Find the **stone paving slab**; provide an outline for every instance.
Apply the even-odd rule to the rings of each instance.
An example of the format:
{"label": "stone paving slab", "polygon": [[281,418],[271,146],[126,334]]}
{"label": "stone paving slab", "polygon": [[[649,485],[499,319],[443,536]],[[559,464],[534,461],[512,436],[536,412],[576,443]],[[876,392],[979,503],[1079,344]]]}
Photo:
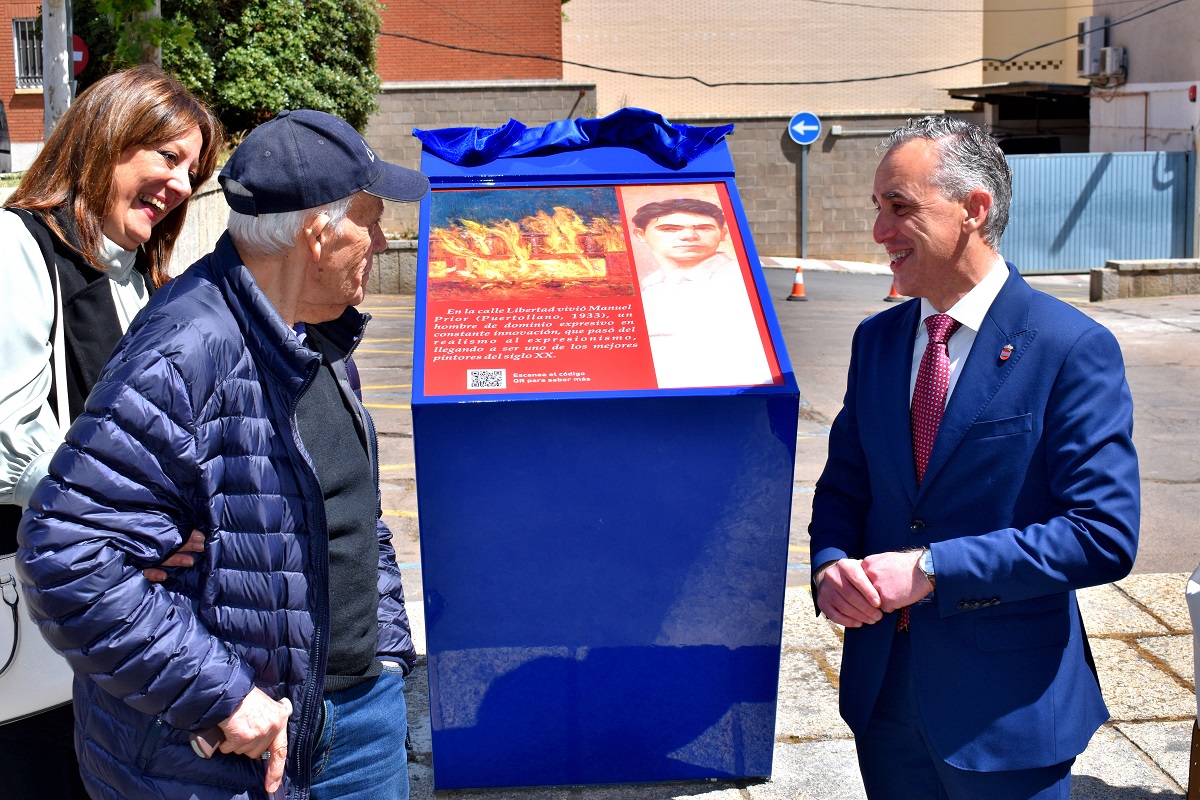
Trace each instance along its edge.
{"label": "stone paving slab", "polygon": [[1072,800],[1144,800],[1183,797],[1180,788],[1124,735],[1110,726],[1103,726],[1093,737],[1087,749],[1077,760],[1072,771]]}
{"label": "stone paving slab", "polygon": [[[1159,800],[1185,796],[1191,728],[1197,706],[1191,681],[1191,633],[1179,633],[1183,575],[1146,575],[1080,593],[1089,624],[1104,631],[1091,639],[1106,699],[1114,720],[1100,729],[1075,764],[1072,800]],[[837,627],[814,615],[807,585],[787,589],[773,771],[771,780],[713,781],[665,784],[432,791],[427,678],[423,661],[410,677],[408,691],[414,751],[409,755],[413,800],[714,800],[864,800],[853,740],[836,711],[836,686],[842,642]],[[404,571],[416,639],[424,644],[419,571]]]}
{"label": "stone paving slab", "polygon": [[1125,595],[1112,585],[1103,585],[1080,590],[1077,594],[1086,630],[1089,636],[1167,634],[1167,628],[1152,616],[1133,605]]}
{"label": "stone paving slab", "polygon": [[1175,782],[1179,790],[1187,787],[1190,750],[1190,741],[1193,721],[1189,719],[1185,721],[1121,723],[1114,725],[1115,729],[1135,745]]}
{"label": "stone paving slab", "polygon": [[1114,639],[1093,639],[1091,643],[1105,700],[1112,718],[1119,721],[1182,719],[1196,712],[1195,697],[1154,665],[1146,661],[1139,652],[1126,642]]}
{"label": "stone paving slab", "polygon": [[785,598],[782,644],[783,651],[802,650],[840,650],[841,640],[838,627],[829,622],[824,616],[816,617],[810,593],[806,590],[797,591],[789,588]]}
{"label": "stone paving slab", "polygon": [[1172,636],[1141,638],[1136,641],[1136,646],[1159,662],[1159,668],[1173,674],[1186,691],[1194,692],[1194,666],[1193,637],[1189,635],[1176,635]]}
{"label": "stone paving slab", "polygon": [[859,773],[855,748],[852,740],[833,740],[796,744],[777,744],[774,753],[774,764],[772,781],[748,786],[745,795],[752,800],[865,800],[865,793]]}
{"label": "stone paving slab", "polygon": [[1187,574],[1139,574],[1130,576],[1114,584],[1144,607],[1152,609],[1154,614],[1175,633],[1192,633],[1193,627],[1186,602],[1185,592],[1188,578]]}
{"label": "stone paving slab", "polygon": [[852,734],[838,713],[838,693],[825,674],[822,661],[808,652],[783,653],[781,660],[780,681],[781,686],[805,687],[802,691],[781,692],[777,709],[776,730],[777,741],[799,743],[830,739],[851,739]]}

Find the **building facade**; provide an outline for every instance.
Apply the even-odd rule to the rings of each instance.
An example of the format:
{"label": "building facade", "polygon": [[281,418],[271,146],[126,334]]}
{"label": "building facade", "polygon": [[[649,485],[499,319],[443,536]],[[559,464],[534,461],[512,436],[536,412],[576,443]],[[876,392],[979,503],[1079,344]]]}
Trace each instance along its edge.
{"label": "building facade", "polygon": [[461,0],[440,4],[401,0],[380,4],[381,34],[378,41],[377,70],[383,83],[537,80],[555,80],[563,78],[561,62],[562,0]]}
{"label": "building facade", "polygon": [[1197,101],[1197,86],[1200,82],[1200,24],[1190,3],[1171,5],[1127,21],[1097,1],[1093,14],[1109,13],[1108,20],[1118,23],[1105,32],[1104,47],[1119,48],[1124,74],[1097,81],[1092,91],[1091,116],[1091,151],[1096,152],[1163,151],[1193,150],[1197,148],[1197,132],[1200,127],[1200,105]]}
{"label": "building facade", "polygon": [[[900,113],[969,109],[971,104],[950,99],[942,87],[980,83],[984,0],[956,0],[955,6],[969,13],[930,12],[928,2],[906,11],[903,2],[878,3],[780,0],[740,3],[716,0],[570,0],[563,29],[564,75],[567,80],[595,82],[601,115],[624,106],[650,108],[673,119],[720,118],[791,115],[803,110],[819,114]],[[598,67],[643,75],[618,74],[587,68]]]}
{"label": "building facade", "polygon": [[11,44],[7,46],[0,46],[0,97],[8,124],[12,150],[11,169],[18,171],[27,167],[41,147],[44,116],[41,77],[41,41],[38,34],[41,2],[15,2],[11,0],[0,0],[0,14]]}

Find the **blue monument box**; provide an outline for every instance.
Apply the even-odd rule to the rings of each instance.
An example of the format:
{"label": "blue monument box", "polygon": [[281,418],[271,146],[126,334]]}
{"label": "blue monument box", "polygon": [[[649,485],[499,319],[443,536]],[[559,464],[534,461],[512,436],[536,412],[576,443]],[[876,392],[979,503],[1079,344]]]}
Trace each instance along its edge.
{"label": "blue monument box", "polygon": [[771,773],[799,394],[740,202],[727,146],[722,141],[677,169],[632,147],[610,144],[501,159],[463,167],[426,151],[421,164],[434,188],[421,206],[413,406],[435,788],[616,783],[767,776]]}

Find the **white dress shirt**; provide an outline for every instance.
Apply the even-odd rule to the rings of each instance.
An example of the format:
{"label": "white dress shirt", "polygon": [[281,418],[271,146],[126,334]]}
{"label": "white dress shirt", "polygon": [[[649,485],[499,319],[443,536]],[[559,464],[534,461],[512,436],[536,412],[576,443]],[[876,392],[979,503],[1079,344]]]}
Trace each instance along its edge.
{"label": "white dress shirt", "polygon": [[[1008,276],[1008,268],[1002,257],[998,256],[988,274],[946,313],[962,325],[948,340],[947,347],[951,370],[946,398],[948,402],[971,350],[977,334],[992,304],[1002,288]],[[921,298],[921,316],[913,351],[909,389],[910,405],[915,388],[920,363],[928,341],[928,333],[923,321],[929,316],[939,313],[928,300]]]}

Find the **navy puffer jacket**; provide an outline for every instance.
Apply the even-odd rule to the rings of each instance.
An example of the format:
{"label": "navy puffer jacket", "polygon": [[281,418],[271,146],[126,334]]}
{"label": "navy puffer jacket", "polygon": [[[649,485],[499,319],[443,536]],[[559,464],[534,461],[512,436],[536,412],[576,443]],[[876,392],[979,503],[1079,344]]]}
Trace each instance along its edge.
{"label": "navy puffer jacket", "polygon": [[[328,544],[321,488],[295,429],[295,405],[319,368],[320,356],[300,344],[255,283],[226,234],[212,253],[158,291],[122,340],[35,494],[19,529],[21,579],[30,586],[30,607],[48,641],[65,654],[74,669],[78,749],[85,783],[95,799],[264,798],[262,764],[242,756],[218,754],[209,762],[197,758],[189,746],[189,732],[215,725],[230,715],[255,684],[273,698],[289,697],[293,704],[285,782],[290,798],[307,798],[316,709],[322,694],[328,638]],[[390,532],[379,521],[379,655],[411,665],[414,654]],[[151,584],[140,573],[179,548],[194,527],[206,533],[206,549],[194,567],[177,571],[162,585]],[[369,318],[350,308],[340,319],[317,327],[347,360]],[[368,444],[378,480],[373,427]]]}

